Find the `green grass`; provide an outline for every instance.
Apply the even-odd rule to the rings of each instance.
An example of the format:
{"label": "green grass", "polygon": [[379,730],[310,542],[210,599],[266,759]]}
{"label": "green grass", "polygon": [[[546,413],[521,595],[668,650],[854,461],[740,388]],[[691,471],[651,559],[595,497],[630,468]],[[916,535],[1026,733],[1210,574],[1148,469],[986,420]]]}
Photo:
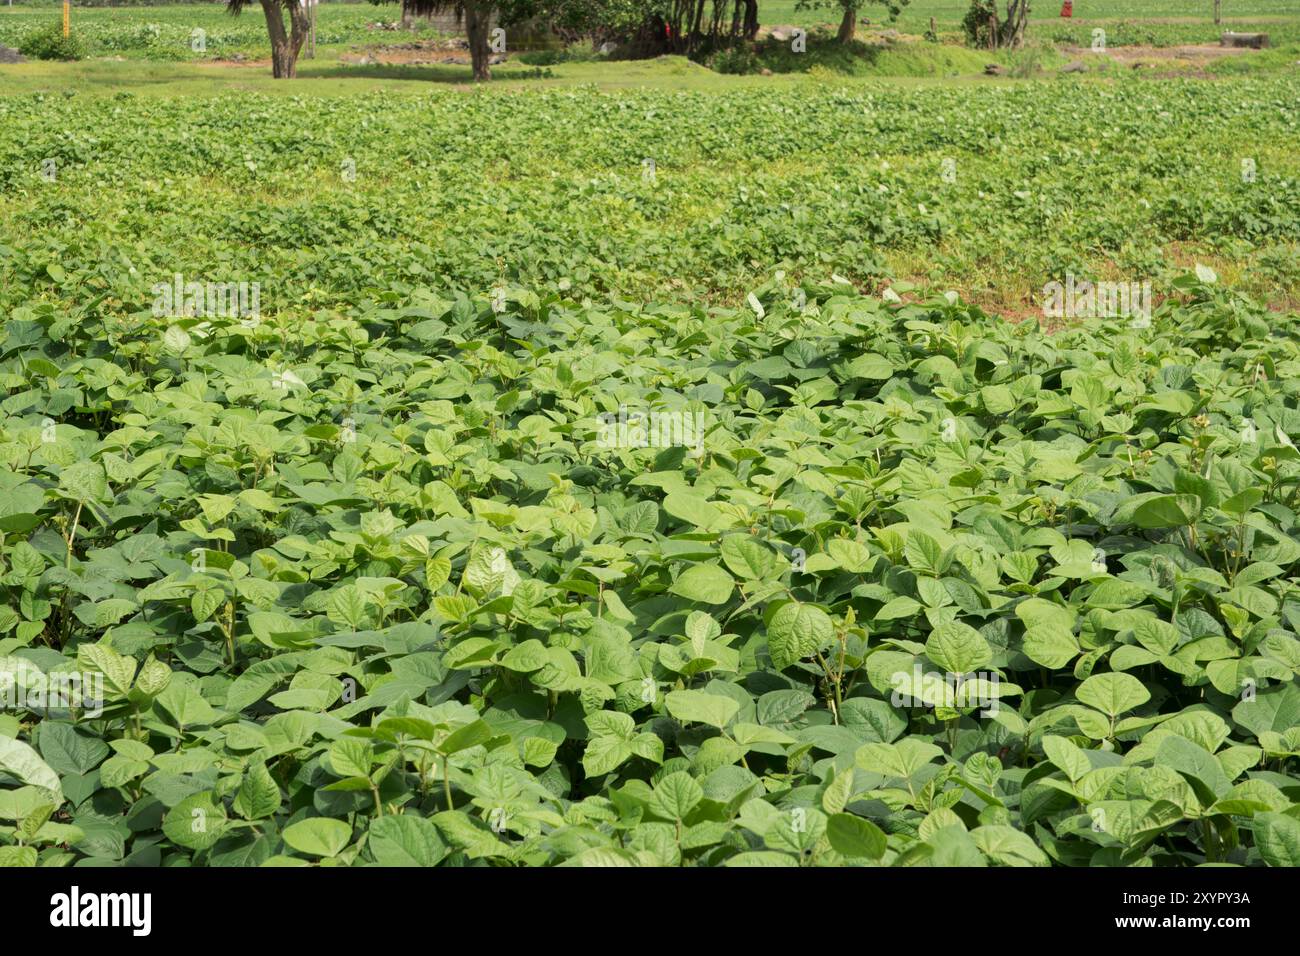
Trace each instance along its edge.
{"label": "green grass", "polygon": [[[1217,42],[1222,29],[1269,32],[1276,43],[1300,38],[1300,11],[1291,0],[1226,0],[1221,4],[1222,26],[1214,26],[1212,0],[1081,0],[1075,4],[1073,17],[1067,21],[1059,18],[1060,0],[1041,0],[1032,8],[1030,34],[1043,38],[1088,45],[1093,27],[1106,28],[1108,44],[1151,43],[1157,45]],[[922,35],[934,17],[939,34],[957,34],[969,4],[966,0],[913,0],[892,23],[883,7],[867,5],[859,15],[871,19],[873,28],[893,28],[907,34]],[[838,11],[829,6],[797,9],[798,0],[765,0],[759,4],[762,23],[809,26],[821,23],[838,23]]]}
{"label": "green grass", "polygon": [[[0,67],[6,93],[68,93],[110,96],[120,91],[167,97],[211,96],[251,90],[273,96],[333,96],[379,92],[418,95],[440,87],[469,85],[473,80],[468,66],[446,65],[403,66],[374,64],[365,66],[341,63],[336,52],[323,52],[318,59],[300,61],[297,81],[276,81],[261,65],[229,66],[195,63],[90,60],[76,63],[33,62]],[[544,69],[551,75],[539,77],[537,68],[521,65],[507,65],[493,69],[494,80],[483,91],[585,86],[608,90],[650,88],[665,90],[720,90],[758,86],[784,86],[807,78],[797,77],[726,76],[679,56],[614,64],[579,62],[563,63]]]}
{"label": "green grass", "polygon": [[769,69],[778,75],[820,70],[843,76],[868,77],[955,78],[981,75],[988,63],[997,62],[1013,69],[1020,63],[1031,63],[1040,70],[1064,63],[1064,58],[1050,46],[1035,44],[1026,51],[992,53],[949,43],[894,42],[865,42],[857,39],[850,44],[842,44],[831,35],[819,29],[808,37],[806,50],[800,54],[792,52],[788,43],[768,39],[757,44],[753,62],[755,66]]}
{"label": "green grass", "polygon": [[[808,79],[807,72],[842,80],[853,77],[888,79],[906,84],[971,79],[994,82],[982,76],[984,66],[993,60],[1012,65],[1023,55],[991,54],[951,45],[907,44],[876,46],[858,44],[849,52],[836,43],[813,41],[806,55],[795,57],[776,44],[767,44],[760,63],[776,72],[773,76],[723,74],[679,56],[630,61],[566,61],[538,68],[515,59],[493,69],[492,87],[512,89],[591,86],[601,89],[725,90],[752,87],[779,88]],[[432,64],[414,66],[344,63],[338,49],[319,49],[317,59],[300,59],[298,81],[276,82],[263,63],[238,65],[192,62],[93,59],[72,63],[34,61],[0,67],[7,93],[60,92],[107,95],[122,89],[149,95],[208,96],[231,91],[258,91],[273,95],[292,94],[334,95],[380,91],[421,93],[431,85],[469,85],[473,79],[468,65]],[[1049,52],[1041,60],[1047,68],[1062,60]]]}
{"label": "green grass", "polygon": [[1300,42],[1292,42],[1254,53],[1248,56],[1222,58],[1209,65],[1208,69],[1212,72],[1223,76],[1238,75],[1290,69],[1300,60]]}

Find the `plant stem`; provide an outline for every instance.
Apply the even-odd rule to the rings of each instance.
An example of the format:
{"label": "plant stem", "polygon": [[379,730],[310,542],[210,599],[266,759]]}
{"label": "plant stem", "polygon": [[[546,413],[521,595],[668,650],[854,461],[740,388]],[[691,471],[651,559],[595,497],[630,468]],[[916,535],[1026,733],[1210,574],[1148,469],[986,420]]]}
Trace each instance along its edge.
{"label": "plant stem", "polygon": [[69,535],[67,539],[67,551],[65,563],[65,569],[70,570],[73,553],[73,549],[83,503],[79,502],[75,513],[72,527]]}
{"label": "plant stem", "polygon": [[1202,828],[1206,858],[1207,862],[1218,862],[1218,850],[1217,841],[1211,821],[1207,818],[1202,820]]}

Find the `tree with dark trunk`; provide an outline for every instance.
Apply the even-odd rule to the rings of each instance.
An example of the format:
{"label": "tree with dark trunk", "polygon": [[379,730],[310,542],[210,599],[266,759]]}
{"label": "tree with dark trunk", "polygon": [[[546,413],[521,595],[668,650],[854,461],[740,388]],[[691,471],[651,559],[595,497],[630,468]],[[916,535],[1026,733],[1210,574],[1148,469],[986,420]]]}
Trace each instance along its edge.
{"label": "tree with dark trunk", "polygon": [[751,41],[755,38],[759,26],[757,0],[734,0],[733,13],[730,32],[732,36],[738,36]]}
{"label": "tree with dark trunk", "polygon": [[485,81],[490,79],[490,71],[489,58],[490,54],[488,37],[493,9],[491,3],[477,3],[466,0],[463,6],[467,37],[470,48],[473,76],[476,81]]}
{"label": "tree with dark trunk", "polygon": [[855,40],[859,14],[869,3],[885,7],[888,13],[888,20],[892,22],[907,4],[909,0],[797,0],[796,10],[830,7],[841,10],[841,17],[837,33],[837,41],[843,44],[849,44]]}
{"label": "tree with dark trunk", "polygon": [[857,13],[856,6],[845,5],[837,34],[837,40],[844,45],[850,42],[855,38],[856,31]]}
{"label": "tree with dark trunk", "polygon": [[473,77],[476,81],[490,80],[490,66],[491,50],[489,40],[494,14],[501,15],[512,0],[405,0],[404,9],[414,15],[422,15],[429,19],[436,13],[454,12],[457,20],[464,27],[471,57]]}
{"label": "tree with dark trunk", "polygon": [[1006,0],[1005,16],[999,16],[998,0],[971,0],[971,5],[963,20],[962,27],[971,46],[990,49],[1007,48],[1019,48],[1024,42],[1030,7],[1030,0]]}
{"label": "tree with dark trunk", "polygon": [[[271,46],[273,78],[296,78],[296,66],[298,57],[310,31],[310,12],[302,0],[259,0],[265,16]],[[251,0],[227,0],[227,9],[233,16],[241,13]],[[289,14],[290,28],[286,30],[283,14],[286,10]]]}
{"label": "tree with dark trunk", "polygon": [[757,34],[759,28],[758,11],[758,4],[757,0],[744,0],[745,11],[743,25],[743,36],[748,40],[754,40]]}

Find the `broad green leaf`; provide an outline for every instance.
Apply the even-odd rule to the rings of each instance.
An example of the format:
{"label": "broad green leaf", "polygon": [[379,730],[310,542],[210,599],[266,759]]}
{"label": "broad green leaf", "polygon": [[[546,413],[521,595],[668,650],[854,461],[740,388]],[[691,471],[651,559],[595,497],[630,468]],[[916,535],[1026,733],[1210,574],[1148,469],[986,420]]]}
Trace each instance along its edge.
{"label": "broad green leaf", "polygon": [[827,836],[833,848],[845,857],[878,860],[884,855],[887,843],[885,835],[876,825],[860,817],[845,813],[834,813],[829,818],[827,825]]}
{"label": "broad green leaf", "polygon": [[434,826],[428,819],[412,813],[404,813],[399,815],[389,815],[372,820],[368,831],[367,844],[369,851],[379,865],[389,867],[434,867],[448,855],[449,848]]}
{"label": "broad green leaf", "polygon": [[26,744],[10,737],[0,736],[0,771],[11,775],[20,781],[45,789],[57,795],[60,791],[60,782],[58,776],[33,748]]}
{"label": "broad green leaf", "polygon": [[686,492],[672,492],[664,497],[663,508],[668,514],[700,529],[713,530],[721,523],[721,512],[715,504],[695,494]]}
{"label": "broad green leaf", "polygon": [[1283,813],[1267,812],[1258,814],[1254,817],[1252,829],[1260,855],[1269,866],[1294,868],[1300,866],[1300,821]]}
{"label": "broad green leaf", "polygon": [[738,577],[747,580],[764,580],[774,575],[778,562],[774,552],[759,541],[747,535],[730,535],[722,539],[719,548],[723,560],[727,568]]}
{"label": "broad green leaf", "polygon": [[821,609],[812,605],[791,602],[781,606],[772,617],[767,627],[768,647],[774,665],[778,670],[782,670],[799,660],[815,653],[834,639],[834,626],[829,616]]}
{"label": "broad green leaf", "polygon": [[1134,522],[1140,529],[1155,529],[1181,527],[1192,524],[1200,513],[1202,507],[1200,499],[1194,495],[1179,494],[1181,495],[1164,495],[1144,501],[1134,512],[1133,517]]}
{"label": "broad green leaf", "polygon": [[1122,673],[1107,673],[1093,675],[1079,685],[1075,695],[1081,702],[1093,707],[1112,718],[1140,706],[1150,700],[1150,694],[1140,681],[1131,675]]}
{"label": "broad green leaf", "polygon": [[282,800],[279,788],[264,763],[251,764],[246,772],[233,804],[235,812],[249,820],[259,820],[272,816],[280,807]]}
{"label": "broad green leaf", "polygon": [[317,857],[333,857],[343,850],[351,840],[352,830],[345,822],[331,818],[313,817],[302,820],[287,827],[282,834],[283,841],[291,848],[306,855]]}
{"label": "broad green leaf", "polygon": [[437,749],[440,753],[450,755],[485,743],[492,738],[493,734],[490,726],[484,721],[480,719],[471,722],[457,729],[438,744]]}
{"label": "broad green leaf", "polygon": [[699,564],[686,568],[668,590],[691,601],[713,604],[724,604],[730,597],[734,587],[734,582],[724,569],[715,564]]}
{"label": "broad green leaf", "polygon": [[668,775],[658,782],[654,790],[652,804],[657,811],[668,818],[679,820],[684,819],[704,797],[704,790],[688,773],[677,772]]}
{"label": "broad green leaf", "polygon": [[671,715],[681,721],[703,723],[722,729],[737,714],[740,704],[730,697],[693,690],[680,690],[668,693],[665,698],[666,708]]}
{"label": "broad green leaf", "polygon": [[374,757],[373,747],[364,741],[351,737],[340,737],[331,744],[328,755],[329,767],[334,774],[341,777],[369,777]]}
{"label": "broad green leaf", "polygon": [[910,737],[894,743],[868,743],[857,750],[855,756],[856,765],[860,768],[894,778],[910,778],[943,752],[938,746]]}
{"label": "broad green leaf", "polygon": [[935,627],[925,644],[927,657],[938,666],[951,674],[962,675],[972,672],[991,662],[992,651],[987,642],[974,628],[960,622],[953,622]]}
{"label": "broad green leaf", "polygon": [[224,808],[215,798],[211,791],[203,791],[184,798],[169,810],[163,820],[163,832],[175,845],[193,850],[207,850],[214,846],[225,833],[228,823]]}
{"label": "broad green leaf", "polygon": [[1067,738],[1046,734],[1042,739],[1042,745],[1046,754],[1053,764],[1064,772],[1069,780],[1076,782],[1093,768],[1087,757],[1081,749]]}

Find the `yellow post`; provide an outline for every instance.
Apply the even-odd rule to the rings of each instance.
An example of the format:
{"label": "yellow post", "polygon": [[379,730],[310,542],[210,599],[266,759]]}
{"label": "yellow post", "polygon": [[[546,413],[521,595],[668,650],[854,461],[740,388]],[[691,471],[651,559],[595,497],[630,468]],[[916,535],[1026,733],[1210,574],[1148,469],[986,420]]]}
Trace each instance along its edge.
{"label": "yellow post", "polygon": [[64,0],[63,5],[63,36],[66,38],[70,36],[70,0]]}

